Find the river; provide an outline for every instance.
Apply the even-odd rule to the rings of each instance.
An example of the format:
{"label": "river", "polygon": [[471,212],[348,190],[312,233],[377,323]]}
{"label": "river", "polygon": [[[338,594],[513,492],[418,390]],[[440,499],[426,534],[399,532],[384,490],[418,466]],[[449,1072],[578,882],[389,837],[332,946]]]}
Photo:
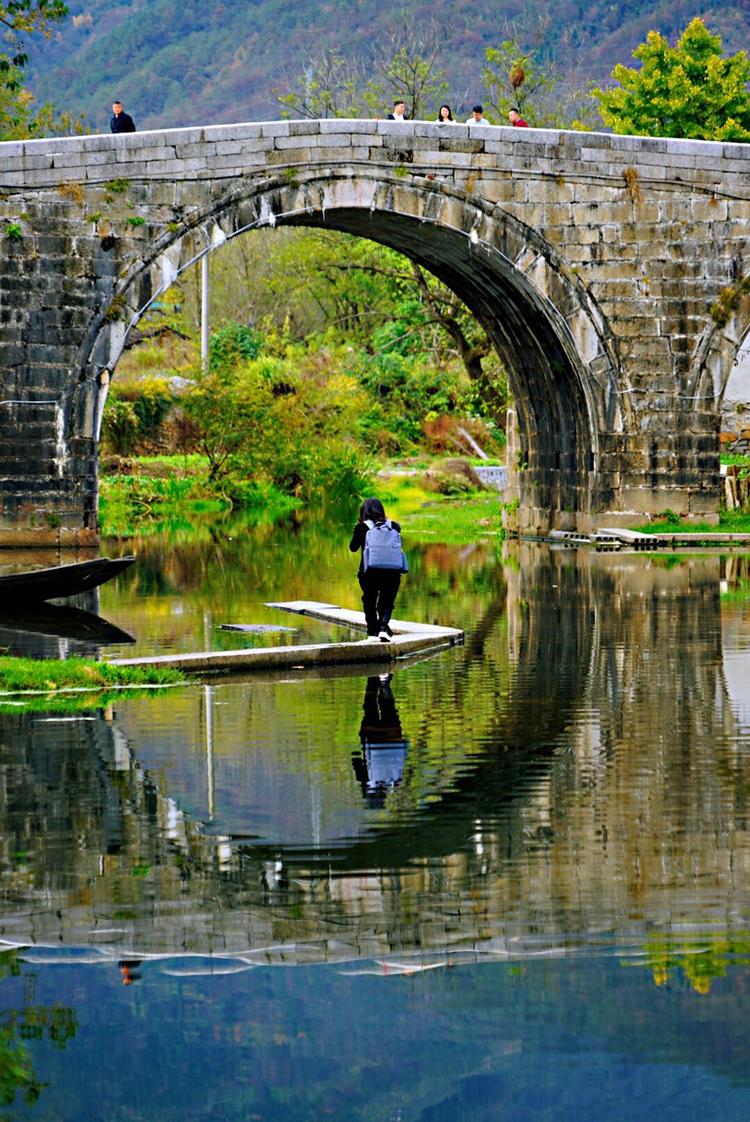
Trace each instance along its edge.
{"label": "river", "polygon": [[[1,710],[0,1117],[65,1120],[462,1122],[673,1119],[744,1120],[750,1115],[750,1046],[747,1041],[750,939],[750,556],[736,555],[645,556],[492,541],[469,547],[414,546],[395,615],[464,628],[466,644],[423,661],[373,669],[217,678],[72,714]],[[106,656],[351,637],[345,630],[269,610],[266,601],[304,598],[357,607],[356,562],[327,526],[292,522],[285,527],[206,531],[136,543],[137,564],[99,593],[98,612],[135,641],[102,647]],[[38,654],[93,652],[96,642],[34,636],[25,639]]]}

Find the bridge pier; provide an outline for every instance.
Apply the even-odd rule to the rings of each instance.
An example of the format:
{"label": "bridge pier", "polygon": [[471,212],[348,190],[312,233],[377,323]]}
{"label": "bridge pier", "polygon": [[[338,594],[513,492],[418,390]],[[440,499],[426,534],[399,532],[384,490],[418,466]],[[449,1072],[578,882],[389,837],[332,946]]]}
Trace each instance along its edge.
{"label": "bridge pier", "polygon": [[719,411],[734,358],[750,325],[750,150],[747,145],[456,125],[448,133],[432,122],[287,121],[0,144],[0,544],[96,545],[97,536],[97,443],[107,379],[115,370],[127,332],[155,295],[206,250],[261,226],[296,224],[331,228],[379,241],[405,253],[446,282],[478,316],[505,364],[516,404],[518,440],[508,461],[518,509],[510,512],[522,530],[591,529],[597,524],[632,525],[670,510],[696,521],[717,521],[719,501]]}

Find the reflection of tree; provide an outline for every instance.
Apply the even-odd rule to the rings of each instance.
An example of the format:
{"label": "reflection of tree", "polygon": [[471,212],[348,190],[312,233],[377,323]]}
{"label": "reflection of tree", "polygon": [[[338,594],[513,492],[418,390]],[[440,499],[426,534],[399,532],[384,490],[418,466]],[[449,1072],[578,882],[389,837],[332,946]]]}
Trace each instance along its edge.
{"label": "reflection of tree", "polygon": [[[27,1046],[23,1041],[38,1040],[47,1037],[57,1048],[64,1048],[76,1030],[75,1012],[70,1008],[57,1006],[52,1007],[28,1005],[22,1009],[14,1008],[5,1010],[0,1021],[0,1108],[12,1107],[19,1092],[26,1104],[35,1104],[44,1087],[35,1074]],[[11,951],[0,954],[0,984],[6,978],[20,976],[20,967],[16,951]],[[11,1116],[0,1113],[1,1122],[9,1121]]]}
{"label": "reflection of tree", "polygon": [[[518,545],[521,565],[507,565],[505,612],[496,591],[501,577],[487,554],[470,557],[463,586],[445,550],[424,551],[425,589],[438,588],[451,613],[472,619],[465,649],[394,677],[400,717],[410,745],[402,779],[376,813],[366,816],[350,767],[361,699],[361,684],[231,685],[214,711],[214,760],[224,772],[224,803],[209,828],[201,820],[200,798],[189,816],[176,806],[180,790],[190,798],[204,780],[202,693],[123,707],[119,727],[102,719],[60,726],[4,716],[8,794],[0,846],[18,898],[37,901],[47,892],[36,926],[69,942],[88,939],[93,919],[114,915],[134,933],[133,945],[234,946],[264,946],[315,943],[314,956],[327,957],[327,939],[346,940],[354,958],[361,948],[441,947],[502,937],[511,929],[552,933],[620,927],[624,922],[692,922],[739,892],[747,847],[747,771],[723,685],[717,560],[698,558],[670,567],[646,558],[583,555]],[[244,793],[259,780],[267,794],[251,815]],[[254,747],[252,763],[237,752],[237,740]],[[461,916],[454,929],[446,929],[445,914]],[[187,934],[174,916],[191,915]],[[300,841],[288,832],[302,822]]]}
{"label": "reflection of tree", "polygon": [[697,994],[709,994],[713,980],[726,976],[730,968],[750,964],[750,937],[729,937],[715,934],[695,939],[677,939],[664,936],[653,936],[645,942],[646,963],[657,986],[666,986],[676,975],[683,974]]}

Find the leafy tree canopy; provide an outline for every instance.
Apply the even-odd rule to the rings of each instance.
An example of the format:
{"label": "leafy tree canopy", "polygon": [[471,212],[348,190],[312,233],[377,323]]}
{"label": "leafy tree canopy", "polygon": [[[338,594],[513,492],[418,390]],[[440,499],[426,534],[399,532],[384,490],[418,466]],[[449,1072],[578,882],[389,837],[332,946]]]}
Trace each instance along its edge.
{"label": "leafy tree canopy", "polygon": [[24,41],[25,36],[35,33],[50,37],[52,23],[64,19],[68,10],[63,0],[11,0],[0,4],[0,141],[83,131],[82,122],[74,122],[68,113],[57,117],[51,105],[36,106],[34,97],[23,85],[24,69],[28,61]]}
{"label": "leafy tree canopy", "polygon": [[20,83],[20,74],[28,60],[23,43],[23,35],[38,31],[49,37],[51,24],[64,18],[68,13],[67,5],[61,0],[10,0],[5,3],[0,3],[0,24],[4,29],[3,46],[0,50],[0,83],[12,89],[17,89]]}
{"label": "leafy tree canopy", "polygon": [[374,48],[369,56],[358,55],[347,57],[329,48],[324,48],[308,59],[302,72],[286,76],[287,92],[276,95],[286,114],[296,113],[304,117],[380,117],[389,112],[396,98],[405,101],[407,117],[436,117],[438,105],[446,98],[447,85],[440,60],[449,47],[451,28],[428,20],[417,30],[399,25],[392,26]]}
{"label": "leafy tree canopy", "polygon": [[652,31],[632,55],[642,64],[639,70],[618,64],[611,73],[620,86],[605,90],[594,88],[592,94],[599,104],[600,115],[605,124],[620,134],[740,141],[750,141],[750,60],[744,50],[730,57],[724,57],[721,37],[710,33],[700,18],[695,18],[689,24],[673,48],[660,33]]}

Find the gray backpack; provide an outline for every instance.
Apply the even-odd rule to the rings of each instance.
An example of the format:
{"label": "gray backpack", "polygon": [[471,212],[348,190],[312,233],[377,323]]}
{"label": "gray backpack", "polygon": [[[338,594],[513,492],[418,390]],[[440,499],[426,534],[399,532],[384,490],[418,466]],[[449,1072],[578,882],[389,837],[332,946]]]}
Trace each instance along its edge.
{"label": "gray backpack", "polygon": [[400,532],[394,528],[389,519],[377,524],[367,519],[365,523],[368,528],[365,538],[363,554],[363,571],[376,570],[386,570],[402,572],[408,572],[408,564],[402,545]]}

